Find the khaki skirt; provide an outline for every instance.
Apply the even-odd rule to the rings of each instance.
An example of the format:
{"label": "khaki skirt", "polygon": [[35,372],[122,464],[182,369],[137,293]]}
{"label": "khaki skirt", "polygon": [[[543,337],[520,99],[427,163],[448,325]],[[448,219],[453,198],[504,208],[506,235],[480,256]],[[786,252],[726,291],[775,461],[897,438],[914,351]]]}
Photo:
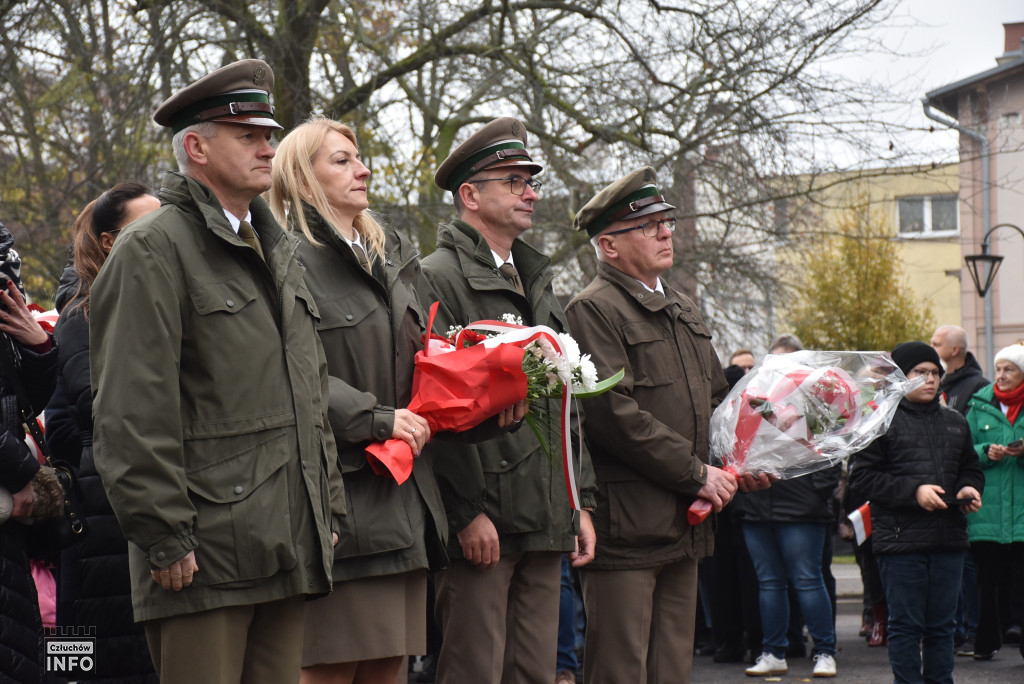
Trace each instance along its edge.
{"label": "khaki skirt", "polygon": [[305,627],[302,666],[352,662],[426,653],[426,601],[427,573],[425,569],[398,574],[336,582],[332,593],[326,597],[307,602],[305,608]]}

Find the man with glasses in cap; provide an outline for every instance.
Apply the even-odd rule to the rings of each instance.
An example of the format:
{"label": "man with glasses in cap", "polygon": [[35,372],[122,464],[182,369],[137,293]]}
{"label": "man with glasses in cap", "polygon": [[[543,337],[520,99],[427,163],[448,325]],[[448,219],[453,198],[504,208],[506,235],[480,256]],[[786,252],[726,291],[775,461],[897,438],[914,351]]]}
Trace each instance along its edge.
{"label": "man with glasses in cap", "polygon": [[269,100],[274,75],[266,63],[251,58],[225,66],[179,91],[155,110],[154,121],[173,130],[172,144],[181,173],[166,173],[160,193],[162,207],[124,228],[93,286],[90,322],[97,468],[128,542],[135,620],[142,622],[161,683],[298,682],[303,638],[304,597],[329,593],[333,552],[332,516],[344,515],[345,503],[333,440],[327,420],[328,384],[325,356],[314,327],[319,315],[295,256],[297,240],[282,230],[259,195],[271,187],[272,134],[278,129]]}
{"label": "man with glasses in cap", "polygon": [[711,410],[727,394],[728,386],[707,328],[695,303],[661,281],[660,276],[673,265],[674,209],[656,188],[654,171],[646,166],[616,181],[592,198],[575,216],[574,227],[587,232],[598,253],[598,276],[566,307],[566,315],[580,347],[590,353],[601,378],[625,368],[625,378],[607,394],[583,400],[584,426],[597,477],[598,501],[594,522],[599,543],[594,562],[581,572],[587,623],[583,673],[587,684],[619,684],[623,682],[674,683],[689,681],[694,638],[698,561],[712,553],[714,535],[711,519],[692,527],[687,522],[687,509],[697,496],[709,499],[717,512],[730,501],[738,487],[734,476],[707,464]]}
{"label": "man with glasses in cap", "polygon": [[[521,428],[477,444],[433,443],[424,452],[436,456],[436,472],[453,534],[448,546],[452,566],[436,575],[436,612],[443,634],[437,677],[439,684],[490,683],[551,684],[555,671],[562,552],[569,552],[573,565],[582,566],[593,558],[594,536],[588,510],[573,514],[560,464],[550,462],[531,429]],[[520,238],[530,227],[540,182],[532,178],[542,170],[526,149],[527,133],[521,121],[507,117],[490,122],[457,147],[435,172],[435,183],[453,194],[458,218],[439,228],[437,251],[423,260],[424,277],[433,290],[425,299],[440,301],[436,330],[515,313],[528,325],[545,325],[563,333],[569,328],[551,286],[553,275],[548,258]],[[593,507],[592,472],[585,452],[579,477],[583,508]],[[558,416],[561,402],[551,402],[547,409]],[[557,427],[547,439],[556,445],[560,437]]]}

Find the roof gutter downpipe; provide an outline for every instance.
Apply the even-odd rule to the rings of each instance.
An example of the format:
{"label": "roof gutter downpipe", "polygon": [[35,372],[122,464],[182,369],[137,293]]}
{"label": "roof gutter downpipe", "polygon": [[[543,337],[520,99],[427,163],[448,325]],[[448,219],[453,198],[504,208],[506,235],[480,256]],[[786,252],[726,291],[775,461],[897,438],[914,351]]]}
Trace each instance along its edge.
{"label": "roof gutter downpipe", "polygon": [[[932,109],[932,104],[928,98],[924,98],[922,102],[924,113],[926,117],[973,139],[979,142],[981,149],[982,173],[982,191],[983,235],[992,224],[990,201],[990,147],[988,137],[970,128],[963,127],[953,119],[944,117]],[[984,297],[985,350],[986,356],[987,377],[994,377],[993,363],[994,351],[993,328],[992,294],[990,289]]]}

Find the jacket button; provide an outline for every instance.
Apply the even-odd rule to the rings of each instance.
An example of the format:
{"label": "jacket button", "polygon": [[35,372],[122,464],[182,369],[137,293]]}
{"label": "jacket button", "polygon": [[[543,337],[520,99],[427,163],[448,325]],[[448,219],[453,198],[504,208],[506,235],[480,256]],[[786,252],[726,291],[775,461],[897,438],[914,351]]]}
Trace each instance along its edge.
{"label": "jacket button", "polygon": [[234,492],[235,494],[239,494],[243,493],[244,489],[242,485],[236,485],[234,488]]}
{"label": "jacket button", "polygon": [[233,299],[227,299],[225,303],[229,308],[234,307],[235,303],[234,303]]}
{"label": "jacket button", "polygon": [[166,553],[162,551],[161,551],[156,554],[156,558],[159,562],[160,561],[164,560],[166,557]]}
{"label": "jacket button", "polygon": [[502,460],[499,464],[503,467],[507,467],[508,463],[507,460]]}
{"label": "jacket button", "polygon": [[348,321],[352,321],[353,319],[353,315],[351,314],[347,314],[344,318]]}

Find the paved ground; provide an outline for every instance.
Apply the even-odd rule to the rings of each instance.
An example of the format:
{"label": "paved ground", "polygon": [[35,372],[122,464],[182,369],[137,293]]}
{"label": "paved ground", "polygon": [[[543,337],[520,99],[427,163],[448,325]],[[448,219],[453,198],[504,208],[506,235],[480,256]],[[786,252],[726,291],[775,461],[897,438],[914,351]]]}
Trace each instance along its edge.
{"label": "paved ground", "polygon": [[[861,622],[861,583],[857,566],[835,564],[832,569],[837,581],[837,593],[840,597],[837,622],[838,674],[834,681],[846,684],[887,684],[893,681],[886,648],[869,648],[862,637],[857,636]],[[953,676],[957,684],[1024,684],[1024,661],[1015,644],[1004,647],[992,661],[975,661],[971,658],[958,657]],[[758,681],[787,683],[810,682],[813,666],[810,660],[789,661],[789,674],[780,677],[759,679],[746,677],[744,671],[747,665],[743,663],[715,664],[710,656],[695,657],[691,681],[695,684],[719,684],[745,682],[752,684]],[[408,682],[415,682],[415,675],[411,675]]]}
{"label": "paved ground", "polygon": [[[837,663],[838,675],[834,681],[852,684],[886,684],[893,681],[886,648],[869,648],[863,637],[857,636],[861,623],[862,589],[857,565],[836,565],[832,568],[837,580],[837,593],[840,597],[838,608],[837,633]],[[990,661],[975,661],[971,658],[960,657],[956,659],[954,678],[957,684],[1024,684],[1024,661],[1016,645],[1007,645]],[[745,677],[746,664],[715,664],[709,655],[695,658],[692,676],[693,684],[715,684],[747,681],[752,684],[759,679]],[[764,678],[765,682],[810,682],[813,665],[810,660],[789,660],[789,674],[775,678]]]}

